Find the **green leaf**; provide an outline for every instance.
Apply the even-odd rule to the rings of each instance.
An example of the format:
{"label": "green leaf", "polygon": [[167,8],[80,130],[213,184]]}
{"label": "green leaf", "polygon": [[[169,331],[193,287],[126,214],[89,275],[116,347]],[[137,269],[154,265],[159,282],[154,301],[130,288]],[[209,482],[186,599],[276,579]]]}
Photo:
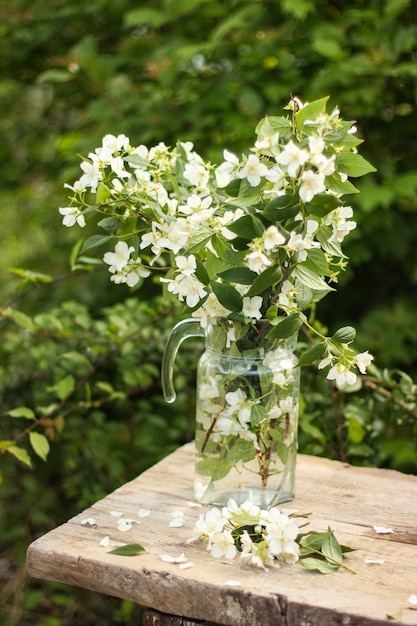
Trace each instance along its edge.
{"label": "green leaf", "polygon": [[360,177],[376,170],[370,163],[359,154],[349,153],[342,153],[336,156],[336,160],[337,168],[346,174],[351,177]]}
{"label": "green leaf", "polygon": [[244,215],[235,222],[227,226],[228,230],[229,230],[245,240],[251,240],[262,235],[265,229],[265,227],[261,220],[254,215],[250,214]]}
{"label": "green leaf", "polygon": [[34,451],[42,460],[46,461],[50,448],[49,442],[47,438],[43,435],[39,433],[35,432],[29,432],[29,439],[32,447]]}
{"label": "green leaf", "polygon": [[326,106],[329,96],[325,97],[307,104],[301,109],[297,112],[296,117],[296,122],[298,130],[302,130],[304,123],[308,120],[314,120],[320,115],[326,113]]}
{"label": "green leaf", "polygon": [[329,527],[325,539],[322,545],[322,553],[326,558],[341,564],[343,559],[342,551],[340,546],[337,540],[334,535],[333,531]]}
{"label": "green leaf", "polygon": [[35,419],[35,414],[33,410],[27,407],[17,407],[14,409],[8,411],[7,413],[10,417],[15,418],[21,418],[28,419],[32,420]]}
{"label": "green leaf", "polygon": [[401,609],[395,612],[396,613],[391,613],[386,615],[387,618],[393,620],[400,619],[402,616],[402,611]]}
{"label": "green leaf", "polygon": [[138,27],[146,24],[154,28],[158,28],[164,24],[167,20],[164,10],[162,11],[150,8],[137,8],[126,13],[124,21],[124,26],[129,28],[134,27]]}
{"label": "green leaf", "polygon": [[29,316],[22,312],[9,307],[3,311],[4,317],[11,317],[16,324],[25,330],[34,331],[36,327],[33,321]]}
{"label": "green leaf", "polygon": [[75,380],[72,375],[68,375],[68,376],[58,382],[55,388],[58,396],[60,400],[64,400],[73,390],[75,386]]}
{"label": "green leaf", "polygon": [[225,459],[222,459],[206,457],[196,462],[196,473],[202,476],[206,476],[210,477],[214,481],[219,480],[227,475],[230,471],[233,465],[232,463]]}
{"label": "green leaf", "polygon": [[79,254],[81,254],[88,250],[102,245],[106,243],[113,238],[111,235],[93,235],[84,241],[81,249]]}
{"label": "green leaf", "polygon": [[41,73],[37,78],[37,82],[41,84],[50,82],[51,83],[65,83],[70,81],[74,79],[74,74],[68,70],[58,69],[50,69]]}
{"label": "green leaf", "polygon": [[348,180],[342,181],[338,174],[334,174],[327,177],[326,182],[328,183],[328,187],[334,192],[340,195],[348,195],[354,193],[359,193],[359,190]]}
{"label": "green leaf", "polygon": [[246,441],[242,439],[238,439],[230,445],[230,448],[227,453],[226,460],[233,465],[241,460],[246,463],[256,457],[256,450],[254,446],[252,441]]}
{"label": "green leaf", "polygon": [[286,194],[273,199],[266,205],[262,212],[262,213],[270,222],[281,222],[295,217],[300,210],[300,205],[298,196]]}
{"label": "green leaf", "polygon": [[121,223],[120,219],[116,217],[107,217],[109,218],[104,218],[98,222],[98,226],[99,226],[104,230],[110,233],[113,233],[117,231]]}
{"label": "green leaf", "polygon": [[332,341],[343,344],[350,343],[355,339],[356,335],[356,331],[352,326],[347,326],[341,328],[336,331],[332,337],[331,336]]}
{"label": "green leaf", "polygon": [[299,329],[301,325],[301,321],[298,313],[293,313],[286,317],[278,324],[271,329],[266,336],[268,338],[279,339],[283,339],[288,338],[295,334]]}
{"label": "green leaf", "polygon": [[327,260],[325,255],[321,249],[313,248],[307,252],[307,258],[304,263],[305,267],[307,267],[315,273],[323,275],[328,275],[330,272]]}
{"label": "green leaf", "polygon": [[190,253],[196,253],[203,249],[211,238],[213,234],[213,232],[210,228],[206,227],[200,227],[196,233],[194,233],[190,240],[188,245],[188,249]]}
{"label": "green leaf", "polygon": [[26,465],[30,467],[31,467],[32,463],[30,458],[26,450],[15,445],[14,445],[7,448],[7,451],[20,461]]}
{"label": "green leaf", "polygon": [[251,4],[231,12],[225,19],[221,20],[211,33],[211,41],[218,46],[222,41],[227,40],[228,35],[232,31],[240,30],[245,27],[248,22],[255,18],[257,10],[256,6]]}
{"label": "green leaf", "polygon": [[248,291],[246,295],[250,297],[257,295],[261,293],[270,287],[278,283],[281,279],[282,275],[282,271],[280,265],[274,265],[269,267],[263,272],[256,277],[251,287]]}
{"label": "green leaf", "polygon": [[316,570],[324,574],[330,574],[335,572],[339,569],[338,565],[330,563],[329,562],[318,557],[307,557],[305,558],[301,558],[300,561],[301,565],[306,569],[312,571]]}
{"label": "green leaf", "polygon": [[309,213],[314,216],[322,218],[335,209],[341,204],[338,198],[330,194],[321,193],[316,195],[310,202],[306,204],[306,208]]}
{"label": "green leaf", "polygon": [[326,351],[326,342],[320,342],[310,348],[304,352],[300,357],[296,366],[301,367],[310,365],[316,361],[316,360],[321,359],[324,355]]}
{"label": "green leaf", "polygon": [[129,544],[122,546],[118,547],[108,552],[110,554],[122,556],[137,556],[135,555],[146,553],[145,549],[139,544]]}
{"label": "green leaf", "polygon": [[204,285],[206,285],[206,286],[210,284],[210,278],[204,265],[197,258],[196,263],[196,270],[195,275],[198,280]]}
{"label": "green leaf", "polygon": [[21,268],[16,268],[10,267],[12,268],[7,268],[7,272],[8,271],[21,277],[32,283],[49,283],[53,281],[53,277],[47,274],[33,271]]}
{"label": "green leaf", "polygon": [[252,285],[254,281],[258,275],[254,272],[248,268],[244,267],[237,267],[235,268],[231,268],[224,271],[219,274],[219,277],[229,282],[245,285]]}
{"label": "green leaf", "polygon": [[220,259],[232,265],[241,266],[243,261],[244,256],[242,252],[237,252],[231,248],[230,242],[226,242],[225,240],[215,234],[212,238],[212,244],[215,251],[218,255]]}
{"label": "green leaf", "polygon": [[230,285],[214,281],[212,281],[211,284],[212,289],[218,300],[225,308],[231,311],[235,312],[239,312],[242,310],[243,302],[242,297],[236,289]]}
{"label": "green leaf", "polygon": [[104,183],[100,182],[97,187],[96,194],[96,199],[99,204],[105,203],[109,198],[110,197],[110,193],[108,188],[107,187]]}
{"label": "green leaf", "polygon": [[332,234],[332,229],[327,226],[321,226],[319,230],[317,231],[316,236],[323,250],[334,256],[342,258],[347,258],[343,252],[339,243],[335,241],[329,241]]}
{"label": "green leaf", "polygon": [[331,291],[335,291],[327,284],[322,277],[318,275],[303,264],[300,264],[295,267],[293,275],[303,284],[311,289],[320,291],[324,290]]}

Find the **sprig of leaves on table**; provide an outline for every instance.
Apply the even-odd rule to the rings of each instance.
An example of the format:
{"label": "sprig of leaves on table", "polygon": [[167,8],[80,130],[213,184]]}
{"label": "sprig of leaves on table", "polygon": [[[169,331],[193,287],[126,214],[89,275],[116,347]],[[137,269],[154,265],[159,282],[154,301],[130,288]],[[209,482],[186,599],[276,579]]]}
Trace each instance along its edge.
{"label": "sprig of leaves on table", "polygon": [[353,548],[339,544],[334,534],[333,530],[329,527],[326,532],[321,532],[311,531],[305,534],[300,534],[297,539],[300,551],[300,562],[303,567],[308,570],[316,570],[325,574],[334,573],[341,567],[355,573],[343,563],[343,555],[354,550]]}

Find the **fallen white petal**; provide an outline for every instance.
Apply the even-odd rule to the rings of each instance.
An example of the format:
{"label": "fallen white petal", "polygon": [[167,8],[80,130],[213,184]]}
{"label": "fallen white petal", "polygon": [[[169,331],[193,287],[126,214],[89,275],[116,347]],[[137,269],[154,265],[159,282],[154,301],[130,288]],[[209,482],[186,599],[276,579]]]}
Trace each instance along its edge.
{"label": "fallen white petal", "polygon": [[192,501],[188,501],[187,503],[188,507],[193,508],[202,508],[202,504],[201,504],[197,502]]}
{"label": "fallen white petal", "polygon": [[184,563],[188,561],[188,558],[186,558],[183,552],[181,555],[177,557],[173,557],[168,555],[160,555],[160,559],[165,562],[173,563],[175,564]]}
{"label": "fallen white petal", "polygon": [[415,594],[412,595],[410,595],[408,599],[408,603],[410,604],[410,607],[408,608],[417,609],[417,595]]}
{"label": "fallen white petal", "polygon": [[241,586],[241,583],[239,581],[233,580],[228,580],[223,584],[230,586]]}
{"label": "fallen white petal", "polygon": [[123,514],[123,512],[113,510],[113,511],[110,512],[110,515],[114,517],[121,517]]}
{"label": "fallen white petal", "polygon": [[364,563],[367,564],[384,564],[384,560],[380,559],[364,559]]}
{"label": "fallen white petal", "polygon": [[100,546],[103,546],[108,547],[110,544],[110,538],[109,536],[105,536],[99,543]]}
{"label": "fallen white petal", "polygon": [[193,563],[189,561],[188,561],[186,562],[180,563],[178,567],[180,568],[178,569],[187,569],[195,565]]}
{"label": "fallen white petal", "polygon": [[145,509],[143,508],[138,511],[138,515],[140,518],[144,518],[150,516],[151,512],[149,509]]}
{"label": "fallen white petal", "polygon": [[88,525],[92,526],[96,525],[96,521],[94,518],[90,517],[91,518],[86,518],[81,521],[81,524],[84,525]]}
{"label": "fallen white petal", "polygon": [[388,534],[393,533],[393,530],[391,528],[387,528],[379,526],[373,526],[373,530],[378,534]]}
{"label": "fallen white petal", "polygon": [[169,523],[169,527],[171,527],[178,528],[183,526],[184,525],[184,521],[183,518],[175,518]]}
{"label": "fallen white petal", "polygon": [[119,531],[124,532],[128,531],[132,528],[132,524],[134,520],[126,518],[122,518],[118,520],[117,524]]}

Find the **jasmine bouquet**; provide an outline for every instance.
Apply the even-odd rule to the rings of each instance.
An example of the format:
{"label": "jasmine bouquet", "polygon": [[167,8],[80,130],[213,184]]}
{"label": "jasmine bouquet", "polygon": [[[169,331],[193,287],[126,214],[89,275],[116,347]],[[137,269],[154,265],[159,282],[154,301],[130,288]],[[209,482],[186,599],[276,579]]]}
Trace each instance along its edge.
{"label": "jasmine bouquet", "polygon": [[262,119],[256,127],[256,140],[246,155],[238,155],[224,149],[224,162],[217,166],[204,160],[189,142],[179,142],[173,148],[161,143],[150,148],[143,145],[135,147],[125,135],[105,135],[102,145],[81,162],[82,176],[72,185],[65,185],[70,191],[70,206],[59,208],[64,225],[84,227],[87,221],[95,218],[98,231],[83,242],[77,261],[78,266],[92,261],[84,253],[101,245],[107,249],[102,258],[110,273],[111,282],[137,288],[151,276],[157,277],[167,291],[177,297],[204,328],[214,320],[222,321],[226,344],[237,352],[236,342],[242,335],[241,329],[265,319],[273,327],[268,336],[277,339],[291,337],[303,324],[316,340],[314,345],[303,353],[298,364],[305,365],[318,361],[318,368],[327,368],[327,377],[339,386],[355,384],[358,370],[363,374],[373,358],[367,351],[358,355],[351,347],[356,331],[351,327],[343,327],[329,338],[311,325],[305,311],[336,287],[339,274],[346,268],[347,259],[342,250],[343,239],[356,227],[352,207],[343,198],[358,191],[349,179],[364,175],[375,170],[357,151],[361,141],[352,122],[342,120],[338,108],[326,113],[327,97],[308,104],[293,97],[285,109],[287,115]]}

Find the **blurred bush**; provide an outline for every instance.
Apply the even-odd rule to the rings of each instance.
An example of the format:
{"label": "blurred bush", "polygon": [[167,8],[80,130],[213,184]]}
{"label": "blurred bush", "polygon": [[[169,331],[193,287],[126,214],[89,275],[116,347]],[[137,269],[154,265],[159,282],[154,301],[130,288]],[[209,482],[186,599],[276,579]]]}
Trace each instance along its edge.
{"label": "blurred bush", "polygon": [[63,184],[78,178],[79,157],[98,146],[104,133],[126,133],[134,143],[193,141],[200,153],[218,163],[224,148],[237,152],[253,143],[255,123],[266,114],[279,115],[292,93],[308,101],[330,94],[331,104],[340,107],[344,119],[358,120],[358,134],[366,140],[361,152],[379,171],[359,184],[361,194],[351,198],[358,225],[345,246],[351,262],[337,293],[319,304],[319,318],[329,327],[352,323],[359,329],[358,341],[376,355],[374,374],[357,394],[335,396],[314,372],[304,374],[301,451],[409,471],[416,471],[415,379],[417,372],[416,296],[417,270],[417,30],[413,0],[331,0],[140,0],[90,0],[16,0],[0,7],[0,161],[2,165],[0,277],[4,306],[0,327],[0,391],[2,402],[0,440],[12,441],[34,422],[31,414],[13,418],[9,412],[23,406],[34,412],[38,433],[47,439],[17,439],[17,452],[0,455],[1,487],[0,612],[4,626],[35,624],[44,626],[104,623],[111,607],[114,623],[133,622],[137,609],[128,603],[97,599],[77,590],[27,580],[23,565],[27,543],[130,478],[192,436],[195,361],[200,347],[192,346],[181,354],[178,403],[167,408],[160,397],[159,365],[166,334],[181,313],[176,307],[166,310],[153,289],[133,293],[111,285],[106,272],[72,275],[67,262],[78,234],[62,227],[57,208],[67,203]]}

